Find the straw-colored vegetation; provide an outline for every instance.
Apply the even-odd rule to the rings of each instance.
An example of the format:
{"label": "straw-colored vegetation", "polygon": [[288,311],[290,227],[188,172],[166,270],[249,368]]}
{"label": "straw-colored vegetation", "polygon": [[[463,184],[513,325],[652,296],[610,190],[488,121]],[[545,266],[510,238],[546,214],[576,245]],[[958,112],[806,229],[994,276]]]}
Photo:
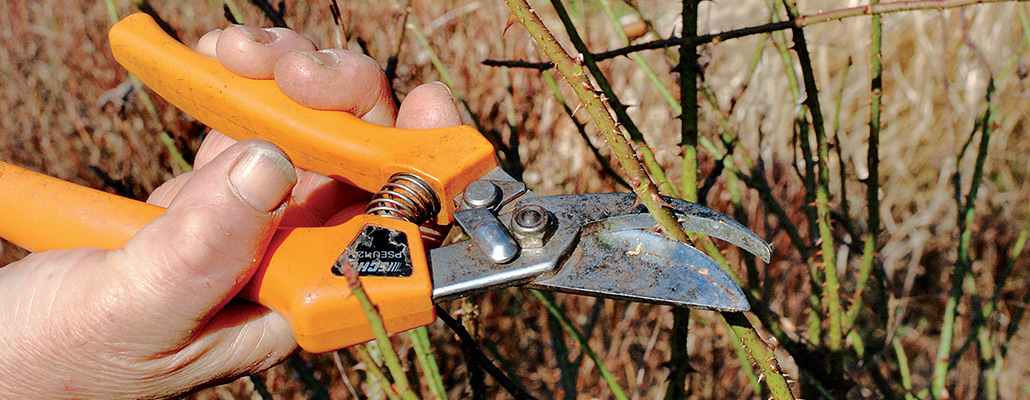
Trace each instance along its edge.
{"label": "straw-colored vegetation", "polygon": [[[758,332],[772,352],[794,395],[805,398],[1030,398],[1030,333],[1022,322],[1030,298],[1029,259],[1022,250],[1030,224],[1030,92],[1026,78],[1030,71],[1030,7],[1011,1],[938,10],[913,10],[821,22],[820,16],[805,19],[803,48],[798,30],[784,29],[697,45],[696,82],[681,81],[677,61],[689,55],[690,46],[642,51],[597,62],[617,100],[628,107],[619,121],[626,130],[631,119],[647,148],[627,131],[636,154],[650,173],[663,192],[697,196],[715,209],[741,220],[773,244],[774,258],[768,265],[743,257],[737,249],[720,244],[724,258],[700,237],[694,243],[725,262],[751,297],[755,314],[725,316],[705,311],[675,313],[667,307],[509,289],[441,306],[471,326],[487,356],[522,389],[539,398],[663,398],[684,384],[670,385],[670,357],[686,348],[685,398],[767,398],[775,376],[759,372],[774,359],[750,356],[760,347],[742,347],[738,335]],[[631,190],[604,169],[625,173],[595,122],[558,70],[485,66],[483,60],[551,61],[529,33],[524,14],[503,34],[512,12],[506,1],[339,2],[350,49],[364,51],[385,65],[396,56],[394,87],[399,98],[421,82],[443,80],[463,99],[465,118],[497,143],[502,162],[541,195]],[[205,129],[158,98],[154,115],[132,94],[123,99],[117,89],[128,77],[111,56],[105,39],[110,17],[105,2],[43,2],[0,2],[0,110],[0,158],[62,178],[139,199],[184,168],[174,154],[190,159]],[[303,354],[262,374],[198,393],[195,398],[245,398],[274,394],[276,398],[348,398],[352,390],[378,398],[390,390],[389,371],[369,367],[384,353],[371,346],[322,355]],[[549,2],[533,0],[536,15],[577,63],[579,53],[562,18],[566,17],[592,53],[678,36],[685,21],[681,2],[582,0],[564,1],[564,16]],[[702,1],[695,16],[699,36],[749,27],[868,4],[851,0],[793,0]],[[508,398],[501,386],[465,358],[462,345],[442,322],[428,327],[431,349],[449,397],[463,399],[483,389],[487,398]],[[153,6],[187,44],[226,22],[220,1],[155,2]],[[334,28],[328,1],[286,2],[284,21],[325,48],[333,44]],[[426,342],[415,335],[392,340],[416,393],[427,398],[435,390],[415,349]],[[236,0],[234,6],[245,23],[269,25],[269,19],[252,3]],[[949,7],[971,1],[911,1],[915,8]],[[142,2],[114,1],[117,14],[126,15]],[[4,242],[3,263],[25,255]],[[674,346],[671,337],[686,333],[686,346]],[[678,99],[697,96],[696,120],[690,103]],[[693,127],[698,132],[694,142],[680,135]],[[871,124],[878,128],[878,140],[870,141]],[[873,36],[882,25],[882,46]],[[696,179],[690,159],[696,151]]]}

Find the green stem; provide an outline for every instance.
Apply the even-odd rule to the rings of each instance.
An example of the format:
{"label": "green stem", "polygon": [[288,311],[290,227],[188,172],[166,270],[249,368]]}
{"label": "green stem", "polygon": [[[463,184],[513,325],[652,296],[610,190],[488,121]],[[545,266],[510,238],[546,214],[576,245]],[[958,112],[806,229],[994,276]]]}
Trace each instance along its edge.
{"label": "green stem", "polygon": [[[994,107],[992,100],[994,92],[994,82],[992,78],[988,83],[986,98],[986,103],[981,114],[979,125],[981,136],[970,188],[964,203],[961,198],[955,199],[960,202],[959,207],[960,239],[952,286],[946,304],[941,330],[941,336],[934,368],[931,395],[935,398],[947,398],[946,382],[953,339],[958,303],[963,293],[963,284],[968,273],[971,262],[969,250],[974,222],[975,210],[975,202],[983,175],[983,170],[988,151],[993,121]],[[959,155],[956,159],[956,166],[961,158]],[[956,179],[956,187],[961,183]],[[975,135],[976,129],[971,136]]]}
{"label": "green stem", "polygon": [[349,263],[343,262],[341,270],[348,283],[352,295],[357,299],[369,322],[375,338],[379,346],[380,351],[393,379],[393,389],[405,399],[416,398],[414,393],[410,389],[410,385],[403,367],[392,345],[381,316],[376,308],[371,302],[361,283],[357,273]]}
{"label": "green stem", "polygon": [[779,365],[774,353],[774,347],[768,345],[760,336],[743,313],[733,313],[725,312],[720,314],[752,358],[752,362],[758,367],[764,380],[772,395],[772,399],[780,400],[787,399],[795,399],[789,385],[780,370]]}
{"label": "green stem", "polygon": [[895,334],[892,339],[891,344],[895,354],[898,364],[898,370],[901,380],[902,387],[905,392],[905,400],[915,400],[912,390],[913,390],[908,358],[902,344],[899,336]]}
{"label": "green stem", "polygon": [[[880,15],[874,15],[872,19],[871,50],[870,66],[871,74],[871,95],[869,132],[867,156],[868,174],[866,181],[866,198],[868,218],[862,260],[854,296],[854,301],[844,323],[844,331],[850,330],[854,324],[861,309],[863,301],[863,293],[868,283],[876,256],[878,245],[880,224],[879,179],[879,155],[878,151],[880,140],[882,97],[882,24]],[[877,4],[880,0],[871,0],[872,4]]]}
{"label": "green stem", "polygon": [[[697,180],[698,174],[697,155],[698,133],[698,89],[697,85],[698,73],[696,68],[697,62],[697,51],[695,47],[686,45],[679,48],[679,55],[680,63],[678,69],[679,74],[680,104],[681,137],[680,144],[683,155],[682,163],[681,192],[684,199],[690,201],[697,201]],[[682,10],[683,36],[696,36],[697,32],[698,8],[699,0],[682,0]]]}
{"label": "green stem", "polygon": [[[792,95],[793,103],[799,105],[795,109],[795,129],[802,130],[805,139],[801,146],[803,156],[805,160],[806,168],[810,168],[811,160],[809,141],[807,139],[807,123],[805,119],[806,111],[802,104],[801,88],[794,65],[794,61],[789,52],[785,32],[774,32],[773,37],[773,42],[784,65],[785,76]],[[814,344],[819,344],[822,339],[822,322],[824,318],[821,300],[823,289],[823,281],[821,272],[814,263],[810,262],[811,255],[808,244],[798,245],[802,240],[799,233],[795,232],[792,238],[798,249],[802,249],[802,260],[808,264],[808,268],[811,290],[807,299],[811,313],[809,321],[808,340]],[[809,223],[809,237],[814,236],[811,221],[816,221],[817,217],[811,204],[815,202],[813,195],[815,191],[813,173],[806,173],[803,178],[805,190],[805,204],[804,209]],[[779,21],[778,7],[775,0],[767,0],[773,22]],[[785,210],[777,215],[786,215]],[[768,186],[763,181],[763,186]],[[754,176],[762,174],[751,174]]]}
{"label": "green stem", "polygon": [[[842,326],[842,313],[840,301],[840,286],[836,262],[836,248],[830,224],[829,195],[828,143],[812,64],[808,51],[804,31],[800,28],[792,28],[794,49],[801,67],[806,97],[805,102],[808,108],[816,135],[818,177],[816,189],[816,203],[818,218],[818,224],[825,274],[827,305],[827,312],[829,323],[829,349],[836,354],[840,351],[843,343]],[[791,19],[801,16],[793,0],[783,0]],[[838,355],[834,355],[834,366],[839,372],[843,361]],[[807,131],[800,134],[807,136]]]}
{"label": "green stem", "polygon": [[436,359],[432,353],[432,347],[426,327],[425,326],[408,331],[408,336],[411,341],[415,352],[418,363],[422,371],[422,376],[426,377],[430,391],[437,399],[447,399],[446,388],[442,380]]}
{"label": "green stem", "polygon": [[[997,352],[983,352],[981,377],[985,384],[986,399],[992,400],[998,398],[999,375],[1004,362],[1004,355],[1009,344],[1008,340],[999,343],[999,338],[991,335],[987,323],[994,319],[994,313],[1000,300],[1004,287],[1010,278],[1016,262],[1019,258],[1030,234],[1030,216],[1028,216],[1013,246],[1001,272],[994,280],[995,284],[992,296],[984,306],[982,312],[982,319],[975,329],[983,349],[991,349],[998,348]],[[1019,46],[999,73],[997,80],[1004,80],[1019,61],[1019,57],[1030,44],[1030,20],[1022,4],[1019,8],[1019,16],[1024,33],[1023,38]]]}
{"label": "green stem", "polygon": [[[852,225],[849,198],[847,188],[847,172],[846,163],[843,153],[843,145],[840,138],[840,115],[842,110],[843,96],[850,70],[853,64],[852,58],[848,57],[847,62],[842,70],[838,88],[835,99],[834,110],[834,118],[832,124],[833,139],[835,154],[838,160],[838,173],[842,221],[845,228],[849,233],[854,232]],[[851,237],[855,238],[856,234]]]}
{"label": "green stem", "polygon": [[359,358],[365,366],[367,371],[375,381],[381,382],[383,384],[377,385],[386,396],[391,400],[401,400],[400,395],[390,388],[388,383],[389,381],[382,370],[365,345],[359,345],[353,347]]}
{"label": "green stem", "polygon": [[[753,392],[759,395],[762,391],[762,386],[757,375],[755,374],[754,369],[745,367],[743,371],[752,387]],[[733,346],[736,355],[742,366],[748,366],[751,362],[751,358],[747,349],[743,346]],[[726,332],[728,333],[732,343],[743,343],[734,330],[731,329]]]}
{"label": "green stem", "polygon": [[605,365],[596,352],[591,349],[587,340],[568,320],[552,301],[539,290],[532,289],[529,291],[542,302],[552,316],[561,322],[567,333],[580,344],[581,349],[594,363],[611,390],[614,398],[624,400],[628,398],[612,373]]}

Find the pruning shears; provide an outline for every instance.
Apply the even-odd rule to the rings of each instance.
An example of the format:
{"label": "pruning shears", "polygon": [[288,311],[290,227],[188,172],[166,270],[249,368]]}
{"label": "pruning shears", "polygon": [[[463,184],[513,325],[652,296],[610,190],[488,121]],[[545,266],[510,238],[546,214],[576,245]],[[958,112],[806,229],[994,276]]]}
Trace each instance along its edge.
{"label": "pruning shears", "polygon": [[[477,130],[467,126],[415,131],[373,125],[344,112],[308,109],[288,99],[271,81],[251,80],[228,72],[215,60],[197,53],[171,38],[146,14],[134,14],[117,23],[110,31],[111,48],[117,61],[163,98],[206,125],[236,139],[263,138],[281,147],[298,166],[376,194],[365,211],[336,226],[279,229],[273,239],[256,275],[240,296],[269,307],[290,322],[299,345],[311,352],[331,351],[373,339],[372,331],[343,274],[351,267],[381,314],[388,332],[396,333],[435,321],[434,303],[517,285],[555,291],[725,311],[744,311],[750,308],[740,288],[713,259],[688,244],[671,241],[654,231],[655,221],[630,193],[537,196],[498,167],[493,148]],[[164,212],[163,208],[93,190],[0,162],[0,235],[32,252],[82,246],[118,248],[146,224]],[[725,240],[767,261],[771,249],[757,234],[722,214],[688,201],[665,199],[686,229]],[[456,221],[468,239],[431,250],[423,244],[419,225],[431,221],[445,226]]]}

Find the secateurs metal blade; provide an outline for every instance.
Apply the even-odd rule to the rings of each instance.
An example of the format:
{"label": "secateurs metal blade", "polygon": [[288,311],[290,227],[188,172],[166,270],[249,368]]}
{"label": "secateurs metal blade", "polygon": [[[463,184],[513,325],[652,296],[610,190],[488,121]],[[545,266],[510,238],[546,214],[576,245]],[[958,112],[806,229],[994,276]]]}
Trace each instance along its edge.
{"label": "secateurs metal blade", "polygon": [[[295,103],[280,92],[273,82],[242,78],[170,38],[146,14],[135,14],[114,25],[109,38],[116,59],[162,97],[208,126],[237,139],[262,138],[277,144],[301,167],[376,193],[365,213],[355,213],[344,223],[325,227],[281,228],[274,236],[259,269],[240,296],[271,308],[290,322],[299,345],[312,352],[330,351],[370,340],[374,335],[344,277],[345,268],[354,268],[390,333],[430,324],[435,318],[434,303],[491,290],[518,285],[562,292],[727,311],[746,311],[749,306],[740,288],[713,259],[688,244],[668,240],[655,231],[655,220],[628,194],[537,196],[499,169],[491,146],[475,129],[465,126],[414,132],[369,124],[343,112],[312,110]],[[0,236],[33,251],[82,246],[117,248],[164,209],[95,191],[0,162]],[[770,247],[749,229],[713,210],[677,199],[666,199],[685,229],[725,240],[768,261]],[[431,220],[443,225],[458,222],[468,240],[429,250],[424,246],[418,226]]]}

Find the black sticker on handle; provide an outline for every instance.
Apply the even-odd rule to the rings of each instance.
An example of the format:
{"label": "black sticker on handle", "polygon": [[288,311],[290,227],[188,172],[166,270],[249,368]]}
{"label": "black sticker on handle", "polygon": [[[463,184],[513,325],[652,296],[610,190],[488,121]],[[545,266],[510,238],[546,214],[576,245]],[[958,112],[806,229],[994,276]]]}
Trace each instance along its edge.
{"label": "black sticker on handle", "polygon": [[336,275],[343,275],[341,268],[345,260],[358,272],[359,276],[373,276],[406,277],[411,275],[413,271],[407,237],[404,232],[374,225],[366,225],[360,233],[348,247],[333,266],[332,272]]}

